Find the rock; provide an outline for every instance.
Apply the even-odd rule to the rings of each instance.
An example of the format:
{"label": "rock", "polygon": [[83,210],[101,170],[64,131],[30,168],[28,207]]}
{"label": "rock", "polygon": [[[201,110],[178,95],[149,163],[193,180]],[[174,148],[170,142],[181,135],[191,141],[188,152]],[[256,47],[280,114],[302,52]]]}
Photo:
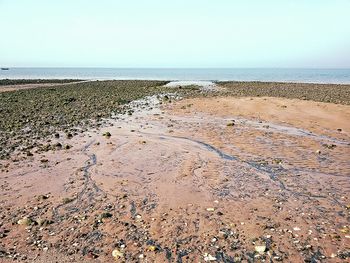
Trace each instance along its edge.
{"label": "rock", "polygon": [[29,226],[35,222],[31,219],[27,217],[25,217],[21,219],[16,222],[20,225]]}
{"label": "rock", "polygon": [[58,142],[58,143],[55,144],[55,147],[58,148],[62,148],[62,144]]}
{"label": "rock", "polygon": [[95,259],[98,258],[98,255],[90,251],[90,252],[87,253],[87,258],[91,259]]}
{"label": "rock", "polygon": [[229,123],[228,122],[226,126],[228,127],[231,127],[235,125],[235,123],[234,122],[230,122]]}
{"label": "rock", "polygon": [[322,146],[328,149],[332,149],[331,150],[337,147],[335,144],[323,144]]}
{"label": "rock", "polygon": [[340,229],[339,229],[341,233],[348,234],[350,232],[348,227],[345,226],[343,227]]}
{"label": "rock", "polygon": [[207,261],[205,262],[210,261],[216,261],[217,260],[216,257],[213,256],[207,253],[206,253],[202,256],[204,256],[204,261]]}
{"label": "rock", "polygon": [[39,218],[36,222],[37,222],[39,226],[45,226],[49,225],[53,223],[53,221],[46,219]]}
{"label": "rock", "polygon": [[283,161],[280,159],[273,159],[273,163],[278,164],[282,164]]}
{"label": "rock", "polygon": [[99,220],[106,219],[104,218],[109,218],[113,216],[112,214],[108,212],[105,212],[100,215],[99,216]]}
{"label": "rock", "polygon": [[142,217],[142,216],[138,214],[137,216],[136,214],[136,219],[141,219]]}
{"label": "rock", "polygon": [[150,251],[156,251],[157,249],[157,247],[152,245],[150,246],[149,246],[147,250]]}
{"label": "rock", "polygon": [[259,254],[263,254],[266,250],[266,246],[264,245],[258,245],[256,246],[255,247],[255,251],[259,253]]}
{"label": "rock", "polygon": [[156,251],[157,249],[157,247],[152,245],[153,246],[150,246],[146,249],[149,251]]}
{"label": "rock", "polygon": [[293,230],[295,231],[299,231],[302,230],[298,227],[294,227]]}
{"label": "rock", "polygon": [[115,260],[117,260],[124,257],[124,253],[118,250],[119,249],[114,249],[112,252],[112,256],[113,256]]}
{"label": "rock", "polygon": [[238,256],[235,256],[234,258],[234,262],[241,262],[242,260],[242,258]]}
{"label": "rock", "polygon": [[70,149],[72,146],[68,145],[65,145],[64,148],[66,150]]}
{"label": "rock", "polygon": [[215,210],[215,208],[207,208],[206,210],[209,212],[214,212]]}
{"label": "rock", "polygon": [[0,238],[5,238],[10,231],[11,230],[5,229],[0,228]]}
{"label": "rock", "polygon": [[110,138],[111,137],[111,133],[110,132],[106,132],[102,134],[104,135],[103,136],[107,137],[105,138]]}
{"label": "rock", "polygon": [[75,199],[67,198],[63,198],[63,201],[62,199],[63,204],[67,204],[73,201]]}

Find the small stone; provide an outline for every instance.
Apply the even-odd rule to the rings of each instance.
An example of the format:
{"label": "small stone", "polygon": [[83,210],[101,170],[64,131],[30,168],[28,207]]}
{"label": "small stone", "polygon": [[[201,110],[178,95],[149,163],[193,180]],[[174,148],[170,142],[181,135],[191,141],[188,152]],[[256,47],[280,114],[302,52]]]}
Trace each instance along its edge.
{"label": "small stone", "polygon": [[17,222],[19,225],[30,226],[33,222],[30,218],[26,217],[25,217],[17,221]]}
{"label": "small stone", "polygon": [[49,225],[53,223],[53,221],[45,219],[40,218],[37,220],[36,221],[39,226],[45,226]]}
{"label": "small stone", "polygon": [[105,136],[107,138],[111,137],[111,133],[110,132],[106,132],[102,135]]}
{"label": "small stone", "polygon": [[68,145],[65,145],[64,148],[66,150],[70,149],[72,146]]}
{"label": "small stone", "polygon": [[335,144],[323,144],[322,146],[328,149],[332,149],[331,150],[337,147]]}
{"label": "small stone", "polygon": [[105,212],[100,215],[99,216],[99,220],[106,219],[104,218],[109,218],[113,216],[112,214],[108,212]]}
{"label": "small stone", "polygon": [[340,232],[347,234],[350,232],[348,227],[344,227],[340,229]]}
{"label": "small stone", "polygon": [[242,258],[238,256],[235,256],[234,258],[234,262],[241,262],[242,260]]}
{"label": "small stone", "polygon": [[204,261],[216,261],[217,260],[216,257],[215,257],[210,254],[206,253],[202,256],[204,256]]}
{"label": "small stone", "polygon": [[259,254],[263,254],[266,250],[266,246],[264,245],[258,245],[256,246],[255,247],[255,251],[259,253]]}
{"label": "small stone", "polygon": [[294,227],[293,230],[295,231],[299,231],[302,230],[298,227]]}
{"label": "small stone", "polygon": [[157,249],[157,247],[152,245],[150,246],[149,246],[147,250],[150,251],[156,251]]}
{"label": "small stone", "polygon": [[124,253],[118,250],[119,249],[114,249],[112,252],[112,256],[113,256],[115,260],[117,260],[124,257]]}
{"label": "small stone", "polygon": [[55,144],[55,147],[58,148],[62,148],[62,144],[58,142],[58,143]]}
{"label": "small stone", "polygon": [[73,199],[69,198],[63,198],[62,202],[64,203],[62,204],[67,204],[73,201]]}
{"label": "small stone", "polygon": [[90,251],[89,253],[88,251],[87,258],[91,259],[95,259],[98,258],[98,255]]}

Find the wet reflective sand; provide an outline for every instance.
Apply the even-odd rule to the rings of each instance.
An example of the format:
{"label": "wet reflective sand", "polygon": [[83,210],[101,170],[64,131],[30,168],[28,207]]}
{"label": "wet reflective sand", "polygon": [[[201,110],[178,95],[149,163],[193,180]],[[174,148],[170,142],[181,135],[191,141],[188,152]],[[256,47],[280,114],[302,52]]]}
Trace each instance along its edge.
{"label": "wet reflective sand", "polygon": [[[118,251],[119,262],[228,262],[269,261],[298,262],[311,261],[339,262],[349,259],[350,239],[349,227],[350,215],[350,160],[350,106],[272,98],[199,98],[158,105],[155,97],[146,102],[136,102],[133,116],[117,116],[108,126],[70,139],[72,149],[42,154],[29,161],[9,162],[8,172],[1,174],[1,229],[5,237],[0,239],[1,249],[7,252],[14,250],[29,261],[35,258],[39,262],[64,255],[77,261],[96,260],[100,262],[113,262],[112,251]],[[26,227],[16,222],[25,216],[38,223]],[[107,130],[112,136],[102,136]]]}

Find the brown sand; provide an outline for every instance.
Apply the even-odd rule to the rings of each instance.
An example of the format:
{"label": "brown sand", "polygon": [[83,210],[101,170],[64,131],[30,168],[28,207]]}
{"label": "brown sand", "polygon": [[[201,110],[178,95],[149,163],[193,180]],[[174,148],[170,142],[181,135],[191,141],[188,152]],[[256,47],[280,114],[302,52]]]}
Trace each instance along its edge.
{"label": "brown sand", "polygon": [[[60,255],[77,262],[94,258],[98,262],[113,262],[112,251],[117,248],[124,256],[118,261],[135,262],[204,262],[215,258],[217,262],[232,262],[252,260],[268,260],[290,262],[318,261],[340,262],[347,257],[350,245],[349,227],[350,155],[350,126],[348,122],[350,115],[350,106],[272,98],[204,98],[184,100],[147,112],[142,111],[113,121],[113,126],[90,132],[70,139],[73,149],[35,155],[28,160],[2,162],[7,168],[0,175],[1,196],[0,227],[5,236],[0,239],[0,250],[12,255],[14,251],[29,262],[44,262]],[[17,220],[26,216],[38,222],[40,218],[52,220],[52,224],[24,226],[16,224]],[[257,244],[265,246],[265,252],[255,252]],[[107,131],[111,133],[110,139],[101,135]]]}

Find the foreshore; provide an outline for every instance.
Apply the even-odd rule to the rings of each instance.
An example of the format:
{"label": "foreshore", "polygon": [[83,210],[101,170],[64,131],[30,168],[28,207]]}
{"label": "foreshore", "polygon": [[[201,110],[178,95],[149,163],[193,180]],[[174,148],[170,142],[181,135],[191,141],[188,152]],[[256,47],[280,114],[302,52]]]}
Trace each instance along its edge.
{"label": "foreshore", "polygon": [[44,86],[48,83],[35,84],[27,89],[12,87],[11,91],[0,92],[0,184],[2,194],[0,198],[0,261],[51,262],[262,262],[342,262],[350,259],[350,162],[350,85],[243,82],[216,82],[209,89],[197,85],[183,86],[179,85],[169,86],[167,81],[95,81]]}

